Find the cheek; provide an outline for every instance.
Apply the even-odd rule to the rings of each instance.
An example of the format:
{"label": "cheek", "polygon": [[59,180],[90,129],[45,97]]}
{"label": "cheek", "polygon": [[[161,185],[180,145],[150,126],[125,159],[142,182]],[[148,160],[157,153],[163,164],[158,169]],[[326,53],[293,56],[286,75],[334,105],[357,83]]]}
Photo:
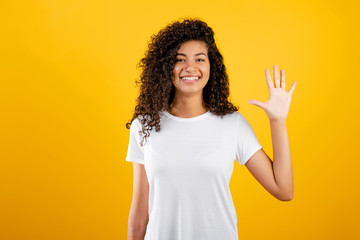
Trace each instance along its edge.
{"label": "cheek", "polygon": [[210,71],[210,66],[204,66],[202,69],[203,73],[207,75],[209,75]]}
{"label": "cheek", "polygon": [[180,68],[175,66],[173,69],[172,74],[173,72],[173,77],[177,77],[178,76],[180,72]]}
{"label": "cheek", "polygon": [[175,67],[174,68],[172,72],[172,79],[171,77],[173,84],[176,84],[177,81],[178,83],[179,69]]}

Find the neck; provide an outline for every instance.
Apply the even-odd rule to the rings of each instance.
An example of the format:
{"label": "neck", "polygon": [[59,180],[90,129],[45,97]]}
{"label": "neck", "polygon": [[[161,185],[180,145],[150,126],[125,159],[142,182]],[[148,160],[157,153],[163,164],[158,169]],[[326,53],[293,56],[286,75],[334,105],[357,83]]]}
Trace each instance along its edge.
{"label": "neck", "polygon": [[183,95],[177,94],[175,93],[174,99],[170,106],[170,108],[168,112],[173,115],[178,117],[187,118],[195,117],[203,114],[207,112],[209,110],[205,108],[202,94],[192,95]]}

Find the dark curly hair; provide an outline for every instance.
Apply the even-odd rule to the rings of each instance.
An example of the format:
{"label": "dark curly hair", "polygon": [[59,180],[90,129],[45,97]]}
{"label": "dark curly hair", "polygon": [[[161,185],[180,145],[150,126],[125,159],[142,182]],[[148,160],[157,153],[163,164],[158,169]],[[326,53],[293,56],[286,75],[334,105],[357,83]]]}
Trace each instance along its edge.
{"label": "dark curly hair", "polygon": [[210,65],[210,74],[209,79],[203,90],[203,98],[205,107],[211,112],[222,117],[224,115],[240,110],[228,100],[229,94],[229,82],[222,56],[215,43],[214,36],[214,31],[204,22],[195,18],[182,18],[171,23],[161,30],[157,34],[152,36],[148,44],[148,49],[145,53],[145,57],[141,59],[137,66],[142,69],[140,80],[136,80],[136,86],[140,85],[140,92],[132,119],[125,125],[128,130],[133,121],[139,116],[141,116],[142,131],[139,131],[141,135],[145,135],[139,145],[143,146],[143,142],[150,134],[150,132],[154,126],[157,133],[160,131],[160,117],[159,112],[163,110],[169,110],[175,94],[175,87],[172,82],[172,73],[176,58],[176,54],[182,43],[191,40],[199,40],[206,43]]}

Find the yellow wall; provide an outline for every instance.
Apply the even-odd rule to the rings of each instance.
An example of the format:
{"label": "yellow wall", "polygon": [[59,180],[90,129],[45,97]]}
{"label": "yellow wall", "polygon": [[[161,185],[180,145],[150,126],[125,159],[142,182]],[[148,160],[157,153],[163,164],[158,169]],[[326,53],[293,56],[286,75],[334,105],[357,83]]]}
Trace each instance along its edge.
{"label": "yellow wall", "polygon": [[69,1],[10,1],[1,2],[0,11],[0,115],[0,239],[53,239],[126,239],[127,220],[132,196],[132,164],[125,162],[129,133],[125,125],[132,115],[138,91],[134,80],[140,75],[135,66],[143,55],[150,36],[170,22],[181,17],[198,17],[206,22],[215,30],[217,43],[224,56],[231,83],[231,99],[250,123],[268,155],[272,158],[272,149],[269,120],[263,110],[246,102],[250,99],[268,100],[268,92],[264,72],[265,67],[271,69],[274,64],[285,70],[288,90],[293,81],[297,81],[287,122],[294,168],[295,186],[294,200],[283,203],[270,195],[245,168],[236,163],[230,186],[237,213],[240,239],[354,239],[360,236],[358,221],[359,213],[359,124],[359,54],[359,1],[208,1],[87,1],[83,0]]}

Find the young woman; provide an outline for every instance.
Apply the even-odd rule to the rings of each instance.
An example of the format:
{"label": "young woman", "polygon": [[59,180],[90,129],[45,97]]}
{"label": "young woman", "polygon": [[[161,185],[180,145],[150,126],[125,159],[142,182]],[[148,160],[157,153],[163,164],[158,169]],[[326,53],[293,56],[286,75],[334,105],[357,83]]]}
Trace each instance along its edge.
{"label": "young woman", "polygon": [[293,198],[293,173],[286,124],[292,94],[295,88],[295,81],[288,92],[285,91],[285,73],[282,69],[280,82],[277,65],[274,66],[274,86],[268,68],[265,73],[270,95],[269,100],[264,103],[254,100],[248,102],[263,109],[269,117],[273,144],[273,162],[263,150],[250,125],[234,105],[229,100],[229,82],[222,56],[215,43],[213,30],[204,22],[197,19],[181,19],[168,25],[152,38],[145,56],[140,62],[142,73],[140,77],[140,93],[132,120],[125,126],[131,130],[126,161],[133,162],[133,197],[129,215],[127,239],[164,240],[238,240],[237,218],[230,191],[229,184],[235,160],[246,166],[251,173],[267,191],[279,200],[288,201]]}

